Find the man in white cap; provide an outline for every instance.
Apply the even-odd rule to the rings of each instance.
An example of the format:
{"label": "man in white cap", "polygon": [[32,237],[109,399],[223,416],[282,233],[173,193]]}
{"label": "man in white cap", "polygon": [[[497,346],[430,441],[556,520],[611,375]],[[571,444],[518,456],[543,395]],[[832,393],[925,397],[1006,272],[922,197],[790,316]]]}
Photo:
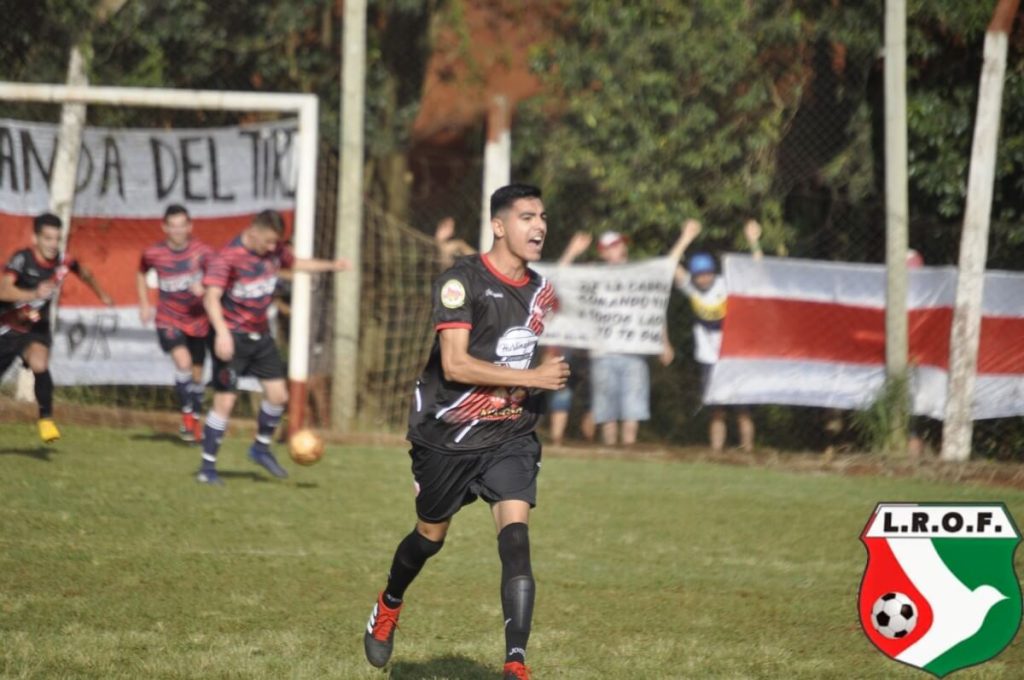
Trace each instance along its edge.
{"label": "man in white cap", "polygon": [[[640,422],[650,419],[650,382],[649,369],[646,355],[636,354],[609,353],[593,350],[591,354],[591,405],[594,422],[599,427],[603,443],[611,447],[619,442],[628,446],[636,442]],[[619,231],[608,230],[597,238],[597,251],[601,260],[608,265],[620,265],[629,262],[629,239]],[[699,223],[689,220],[683,224],[679,238],[670,251],[669,256],[677,261],[699,231]],[[663,349],[659,359],[662,365],[668,366],[675,357],[666,326],[663,330]],[[567,260],[563,256],[563,264],[567,264],[583,251],[584,247]]]}

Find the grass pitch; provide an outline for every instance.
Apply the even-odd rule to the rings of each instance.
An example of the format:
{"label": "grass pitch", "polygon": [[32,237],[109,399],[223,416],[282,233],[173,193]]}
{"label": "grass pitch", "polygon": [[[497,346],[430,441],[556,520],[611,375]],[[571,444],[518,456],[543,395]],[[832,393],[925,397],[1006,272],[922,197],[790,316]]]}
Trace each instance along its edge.
{"label": "grass pitch", "polygon": [[[503,649],[498,583],[500,568],[491,520],[484,504],[470,505],[457,516],[445,547],[409,589],[392,663],[384,672],[369,667],[362,654],[362,629],[398,541],[414,524],[408,457],[400,448],[333,447],[314,468],[290,467],[291,479],[273,482],[245,459],[246,438],[226,439],[220,466],[228,486],[210,489],[192,481],[199,451],[153,431],[66,427],[64,440],[51,449],[39,447],[29,424],[0,425],[0,678],[498,678]],[[873,648],[859,628],[855,602],[867,555],[857,537],[879,500],[1002,500],[1024,521],[1024,492],[1004,489],[869,477],[850,478],[698,463],[546,457],[541,477],[539,506],[530,523],[538,596],[528,660],[538,678],[924,678],[924,674],[889,660]],[[1018,639],[995,660],[956,675],[963,678],[1020,678],[1024,646]]]}

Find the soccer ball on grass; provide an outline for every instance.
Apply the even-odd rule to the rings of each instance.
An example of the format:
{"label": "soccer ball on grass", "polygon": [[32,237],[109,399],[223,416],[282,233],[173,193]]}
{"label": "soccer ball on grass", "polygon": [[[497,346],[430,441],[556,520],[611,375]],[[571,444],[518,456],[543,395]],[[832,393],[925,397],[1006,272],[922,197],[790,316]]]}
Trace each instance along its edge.
{"label": "soccer ball on grass", "polygon": [[320,460],[324,453],[324,441],[319,435],[309,429],[302,429],[291,436],[289,440],[289,452],[293,461],[300,465],[311,465]]}

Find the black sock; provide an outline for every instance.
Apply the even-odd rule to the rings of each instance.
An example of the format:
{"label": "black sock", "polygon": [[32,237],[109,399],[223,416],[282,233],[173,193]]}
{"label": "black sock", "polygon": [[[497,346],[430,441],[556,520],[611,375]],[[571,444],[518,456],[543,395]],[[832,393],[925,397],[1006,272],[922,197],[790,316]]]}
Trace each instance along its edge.
{"label": "black sock", "polygon": [[54,387],[51,375],[48,369],[42,372],[34,372],[34,391],[39,410],[39,419],[52,417],[53,411],[53,395]]}
{"label": "black sock", "polygon": [[530,556],[528,526],[524,523],[512,523],[503,528],[498,536],[498,550],[502,565],[501,590],[502,607],[505,623],[506,653],[506,662],[517,661],[524,664],[526,648],[530,633],[535,593],[535,587],[530,560]]}
{"label": "black sock", "polygon": [[189,388],[192,380],[192,375],[190,371],[185,371],[175,370],[175,392],[178,399],[180,411],[183,413],[194,412],[192,404],[192,400]]}
{"label": "black sock", "polygon": [[438,542],[432,541],[421,535],[414,529],[400,543],[395,553],[384,594],[385,603],[390,607],[396,607],[401,603],[405,591],[418,574],[427,560],[441,549],[443,545],[443,540]]}

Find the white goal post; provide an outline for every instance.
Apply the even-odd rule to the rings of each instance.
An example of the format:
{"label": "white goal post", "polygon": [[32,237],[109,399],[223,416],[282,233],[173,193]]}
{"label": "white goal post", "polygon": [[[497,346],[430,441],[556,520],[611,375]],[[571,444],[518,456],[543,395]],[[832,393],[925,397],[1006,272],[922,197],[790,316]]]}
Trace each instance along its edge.
{"label": "white goal post", "polygon": [[[318,99],[316,95],[293,93],[258,93],[254,92],[55,85],[0,82],[0,100],[62,104],[91,104],[128,107],[291,113],[298,115],[298,149],[293,247],[297,258],[309,258],[313,256],[318,133]],[[289,426],[293,431],[304,423],[308,381],[311,302],[311,278],[309,273],[295,272],[292,289],[288,372],[291,389],[289,404]]]}

